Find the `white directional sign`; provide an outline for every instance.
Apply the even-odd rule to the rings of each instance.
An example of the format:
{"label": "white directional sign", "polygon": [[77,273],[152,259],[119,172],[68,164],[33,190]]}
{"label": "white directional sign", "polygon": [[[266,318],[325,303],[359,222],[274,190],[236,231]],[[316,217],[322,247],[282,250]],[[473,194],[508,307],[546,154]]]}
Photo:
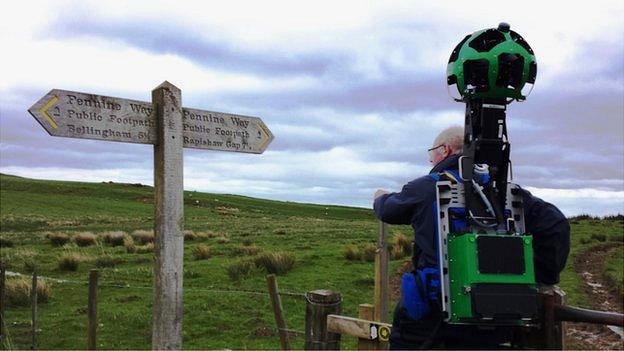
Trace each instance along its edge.
{"label": "white directional sign", "polygon": [[[37,120],[50,135],[55,136],[150,144],[155,144],[157,139],[156,130],[156,118],[153,112],[152,103],[148,102],[54,89],[34,104],[28,111]],[[186,108],[182,108],[183,117],[183,147],[192,148],[251,153],[262,153],[273,139],[273,135],[260,118]]]}

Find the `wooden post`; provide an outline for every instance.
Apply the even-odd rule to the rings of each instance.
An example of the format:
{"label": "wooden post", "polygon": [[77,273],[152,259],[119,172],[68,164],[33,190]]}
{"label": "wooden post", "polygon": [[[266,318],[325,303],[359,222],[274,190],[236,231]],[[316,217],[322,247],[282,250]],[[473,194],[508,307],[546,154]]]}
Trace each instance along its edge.
{"label": "wooden post", "polygon": [[166,81],[152,91],[152,102],[157,123],[157,142],[154,148],[155,221],[155,252],[153,310],[152,349],[157,350],[182,349],[183,287],[183,149],[181,90]]}
{"label": "wooden post", "polygon": [[555,305],[564,305],[565,293],[557,286],[544,286],[540,288],[540,294],[543,303],[542,324],[542,332],[543,332],[539,348],[563,350],[565,347],[564,338],[565,340],[564,322],[555,320]]}
{"label": "wooden post", "polygon": [[379,322],[388,323],[388,314],[389,296],[388,292],[389,286],[389,270],[388,233],[388,226],[385,222],[380,222],[380,230],[377,248],[377,252],[375,258],[375,297],[374,320]]}
{"label": "wooden post", "polygon": [[98,269],[91,269],[89,276],[89,283],[88,306],[88,339],[87,350],[96,350],[97,346],[96,334],[97,328],[97,308],[98,286]]}
{"label": "wooden post", "polygon": [[305,341],[305,350],[340,350],[340,334],[332,333],[327,330],[327,316],[331,314],[340,314],[341,310],[341,298],[340,294],[327,290],[317,290],[306,293],[307,305],[306,304]]}
{"label": "wooden post", "polygon": [[6,284],[6,279],[5,272],[6,270],[3,261],[0,265],[0,341],[3,341],[5,336],[5,314]]}
{"label": "wooden post", "polygon": [[37,317],[37,273],[33,271],[32,275],[31,298],[31,315],[32,319],[31,324],[32,328],[31,330],[32,336],[31,347],[32,351],[37,349],[36,339]]}
{"label": "wooden post", "polygon": [[277,326],[280,339],[281,350],[290,350],[290,347],[288,339],[288,335],[286,329],[286,323],[284,318],[282,305],[277,283],[276,278],[274,274],[270,274],[266,276],[267,280],[268,288]]}
{"label": "wooden post", "polygon": [[[370,304],[360,304],[358,307],[358,318],[366,320],[374,320],[374,306]],[[379,347],[377,341],[368,339],[358,338],[358,350],[375,350]]]}

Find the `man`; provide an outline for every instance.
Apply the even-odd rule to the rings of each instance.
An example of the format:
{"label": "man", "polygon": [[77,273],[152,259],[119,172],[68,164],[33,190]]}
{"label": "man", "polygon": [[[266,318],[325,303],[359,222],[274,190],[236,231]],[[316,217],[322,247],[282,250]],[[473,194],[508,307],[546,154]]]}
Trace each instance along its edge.
{"label": "man", "polygon": [[[435,178],[430,176],[423,176],[404,185],[400,193],[391,193],[381,189],[375,192],[374,209],[378,219],[391,224],[411,224],[414,231],[414,253],[412,259],[414,269],[437,268],[437,230],[434,203],[436,199]],[[448,348],[499,348],[502,343],[510,342],[512,338],[512,329],[499,328],[494,330],[485,330],[475,326],[447,325],[443,323],[439,306],[430,306],[432,311],[418,320],[411,319],[400,302],[395,309],[392,334],[390,340],[390,349],[413,349],[437,347]],[[522,190],[524,206],[526,231],[533,235],[533,244],[536,281],[542,284],[556,284],[559,280],[559,274],[564,267],[569,250],[569,225],[564,215],[553,205],[533,196],[527,190]],[[444,130],[436,137],[432,146],[429,150],[429,160],[433,167],[429,174],[437,174],[447,170],[457,170],[459,157],[462,151],[464,132],[462,127],[454,126]]]}

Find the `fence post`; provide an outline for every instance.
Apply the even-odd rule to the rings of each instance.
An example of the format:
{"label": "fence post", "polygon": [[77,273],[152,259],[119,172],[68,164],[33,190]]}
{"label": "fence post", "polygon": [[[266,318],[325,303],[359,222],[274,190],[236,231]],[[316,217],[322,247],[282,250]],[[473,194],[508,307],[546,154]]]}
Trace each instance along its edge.
{"label": "fence post", "polygon": [[281,300],[278,289],[276,278],[274,274],[270,274],[266,276],[267,280],[268,288],[273,309],[280,339],[280,342],[282,350],[290,350],[290,347],[288,339],[288,335],[286,329],[286,324],[283,312]]}
{"label": "fence post", "polygon": [[328,332],[327,327],[327,316],[330,314],[341,314],[341,294],[328,290],[317,290],[306,293],[307,305],[306,304],[305,341],[305,350],[340,350],[340,334]]}
{"label": "fence post", "polygon": [[[374,306],[370,304],[360,304],[358,307],[358,318],[366,320],[374,320]],[[379,346],[377,342],[378,341],[365,339],[358,338],[358,350],[377,350]]]}
{"label": "fence post", "polygon": [[32,335],[31,349],[35,351],[37,347],[36,343],[37,313],[37,273],[33,271],[32,275],[31,298],[31,306],[32,322],[31,320],[32,327],[31,331]]}
{"label": "fence post", "polygon": [[5,334],[5,302],[6,296],[5,289],[5,266],[3,262],[0,262],[0,341],[4,340]]}
{"label": "fence post", "polygon": [[546,285],[538,287],[538,295],[542,302],[542,306],[540,311],[541,327],[537,332],[533,334],[529,341],[533,343],[530,347],[541,349],[557,349],[561,350],[565,348],[564,339],[565,332],[563,321],[557,321],[555,317],[555,305],[564,305],[565,293],[557,286]]}
{"label": "fence post", "polygon": [[97,308],[98,286],[98,269],[91,269],[89,274],[88,309],[88,341],[87,350],[96,350],[97,344],[96,338],[97,324]]}
{"label": "fence post", "polygon": [[380,229],[377,247],[377,252],[375,258],[375,298],[374,321],[386,323],[388,318],[388,312],[389,296],[388,292],[389,286],[389,272],[388,237],[388,225],[385,223],[380,221]]}

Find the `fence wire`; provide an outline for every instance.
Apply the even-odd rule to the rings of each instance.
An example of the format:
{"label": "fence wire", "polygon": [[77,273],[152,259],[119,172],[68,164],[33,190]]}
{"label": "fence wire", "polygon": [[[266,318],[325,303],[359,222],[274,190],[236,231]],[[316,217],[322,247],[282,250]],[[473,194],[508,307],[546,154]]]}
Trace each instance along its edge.
{"label": "fence wire", "polygon": [[[259,295],[270,296],[267,291],[244,290],[228,289],[212,289],[189,286],[185,286],[182,288],[186,291],[200,292],[242,294]],[[126,284],[119,284],[103,282],[100,280],[98,283],[98,288],[109,288],[134,289],[153,290],[153,286],[146,286]],[[65,284],[88,285],[88,280],[82,281],[67,279],[61,279],[52,277],[38,276],[39,279],[47,280],[56,283]],[[304,298],[306,297],[305,293],[301,293],[289,291],[279,291],[279,295],[290,297]],[[6,277],[30,277],[31,275],[14,272],[6,271]]]}

